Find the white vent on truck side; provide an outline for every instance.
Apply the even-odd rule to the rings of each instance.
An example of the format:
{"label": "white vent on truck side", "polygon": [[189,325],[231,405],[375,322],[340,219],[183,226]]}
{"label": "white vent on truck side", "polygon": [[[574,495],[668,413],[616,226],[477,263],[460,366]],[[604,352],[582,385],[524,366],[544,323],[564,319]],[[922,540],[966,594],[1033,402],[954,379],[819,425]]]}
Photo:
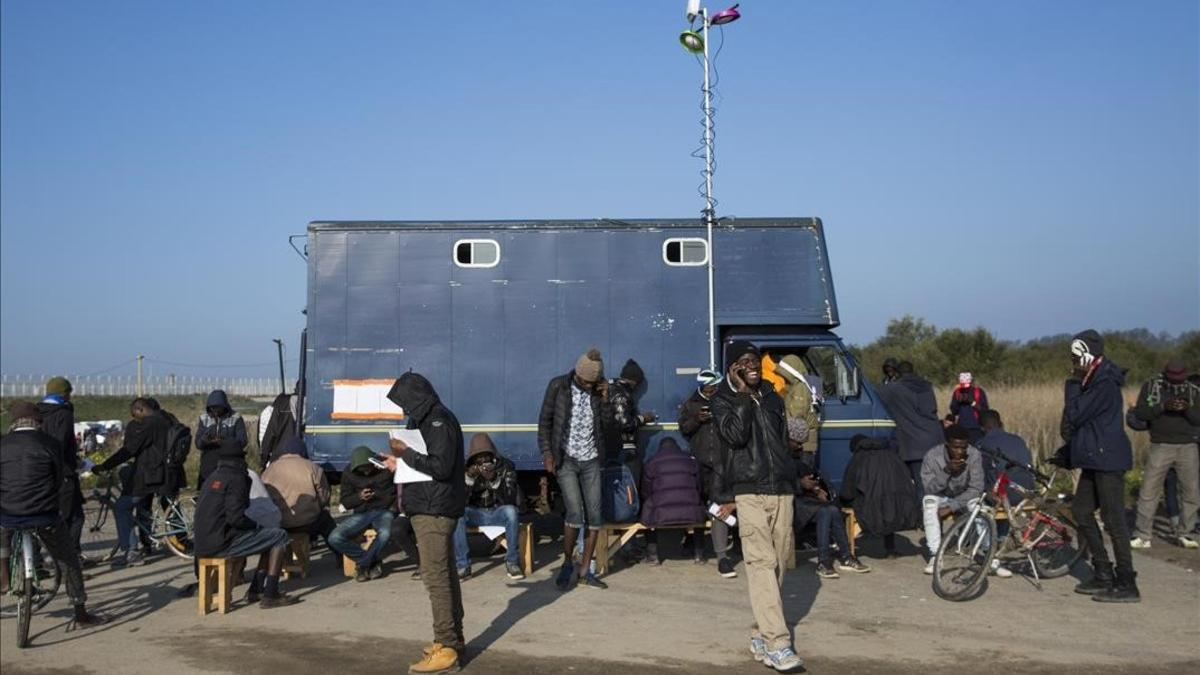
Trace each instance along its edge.
{"label": "white vent on truck side", "polygon": [[663,261],[670,266],[702,266],[708,263],[708,248],[706,240],[699,238],[672,238],[663,241]]}
{"label": "white vent on truck side", "polygon": [[469,268],[489,268],[497,266],[500,261],[500,246],[497,241],[488,239],[464,239],[455,242],[452,252],[455,264],[460,267]]}

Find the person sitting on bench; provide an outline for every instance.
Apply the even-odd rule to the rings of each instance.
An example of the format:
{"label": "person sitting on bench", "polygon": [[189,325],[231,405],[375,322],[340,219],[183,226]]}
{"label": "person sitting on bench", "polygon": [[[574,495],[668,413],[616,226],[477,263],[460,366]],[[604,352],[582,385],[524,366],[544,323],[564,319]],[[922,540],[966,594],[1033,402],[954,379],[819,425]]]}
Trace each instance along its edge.
{"label": "person sitting on bench", "polygon": [[[797,477],[793,524],[797,539],[808,523],[815,521],[818,555],[817,576],[826,579],[840,578],[839,572],[867,573],[872,570],[852,555],[842,512],[832,489],[812,464],[816,454],[804,451],[803,446],[808,430],[806,419],[799,417],[788,417],[788,442],[796,467]],[[831,538],[838,548],[838,560],[835,567],[831,543]]]}
{"label": "person sitting on bench", "polygon": [[[336,524],[328,509],[331,497],[331,491],[323,470],[309,459],[303,438],[294,436],[276,448],[269,465],[262,473],[262,479],[281,512],[283,528],[290,532],[303,531],[314,539],[319,535],[327,542]],[[340,555],[336,561],[337,567],[341,569]]]}
{"label": "person sitting on bench", "polygon": [[[353,514],[342,520],[328,538],[330,548],[356,562],[355,581],[360,582],[382,578],[385,574],[382,564],[382,557],[390,538],[395,513],[396,495],[392,472],[371,462],[376,453],[366,446],[359,446],[352,451],[349,463],[341,477],[341,504]],[[358,545],[358,538],[370,527],[377,533],[369,548],[365,551]]]}
{"label": "person sitting on bench", "polygon": [[284,529],[261,527],[245,513],[249,507],[251,482],[247,472],[244,447],[235,439],[224,439],[217,450],[218,458],[216,466],[205,479],[195,509],[195,554],[197,558],[241,558],[258,553],[260,557],[257,569],[246,596],[247,603],[259,602],[261,593],[261,607],[267,609],[295,604],[299,599],[280,592],[279,581],[284,563],[289,537]]}
{"label": "person sitting on bench", "polygon": [[509,579],[519,580],[525,577],[520,561],[519,526],[519,506],[523,501],[515,467],[511,461],[499,455],[487,433],[477,433],[471,438],[465,472],[465,481],[467,488],[467,502],[463,516],[459,518],[454,537],[454,543],[457,573],[463,581],[472,575],[466,527],[491,526],[504,526],[506,542],[506,571]]}
{"label": "person sitting on bench", "polygon": [[[660,564],[657,533],[653,528],[671,525],[684,525],[705,522],[706,516],[700,493],[700,467],[695,457],[681,449],[673,437],[664,437],[660,443],[657,453],[645,464],[641,487],[644,500],[640,522],[650,528],[646,532],[647,550],[646,563],[653,565]],[[704,541],[702,537],[696,535],[693,540],[694,561],[698,563],[703,560]]]}
{"label": "person sitting on bench", "polygon": [[[921,473],[924,491],[923,506],[923,516],[926,539],[930,557],[924,570],[925,574],[934,574],[934,562],[941,544],[942,532],[941,520],[952,515],[962,516],[966,514],[982,496],[985,488],[981,454],[969,441],[970,431],[958,425],[951,425],[945,429],[945,443],[935,446],[928,451],[922,464]],[[990,573],[1003,578],[1011,577],[1012,573],[994,559]]]}

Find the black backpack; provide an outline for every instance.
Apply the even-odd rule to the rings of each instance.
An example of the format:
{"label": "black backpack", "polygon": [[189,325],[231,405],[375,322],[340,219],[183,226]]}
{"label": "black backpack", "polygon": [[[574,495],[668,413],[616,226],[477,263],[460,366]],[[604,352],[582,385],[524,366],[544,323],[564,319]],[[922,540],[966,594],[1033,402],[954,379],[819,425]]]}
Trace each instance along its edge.
{"label": "black backpack", "polygon": [[186,461],[192,445],[192,434],[189,427],[176,420],[172,420],[165,436],[165,442],[163,450],[165,462],[168,468],[183,467]]}

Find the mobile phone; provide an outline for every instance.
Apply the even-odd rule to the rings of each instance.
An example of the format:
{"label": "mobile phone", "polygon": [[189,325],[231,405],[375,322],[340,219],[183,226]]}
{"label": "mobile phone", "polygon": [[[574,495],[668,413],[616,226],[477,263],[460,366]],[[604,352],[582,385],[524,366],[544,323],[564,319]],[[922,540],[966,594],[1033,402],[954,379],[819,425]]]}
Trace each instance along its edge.
{"label": "mobile phone", "polygon": [[381,469],[388,469],[387,464],[383,462],[383,461],[376,457],[371,457],[368,461],[375,466]]}

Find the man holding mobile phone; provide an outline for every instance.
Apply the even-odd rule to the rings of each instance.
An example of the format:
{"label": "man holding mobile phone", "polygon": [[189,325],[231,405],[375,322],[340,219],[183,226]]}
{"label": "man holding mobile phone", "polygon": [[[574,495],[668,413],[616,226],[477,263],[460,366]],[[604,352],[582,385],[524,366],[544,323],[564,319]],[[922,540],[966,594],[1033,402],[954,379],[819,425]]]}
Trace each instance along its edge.
{"label": "man holding mobile phone", "polygon": [[784,402],[771,385],[762,381],[760,351],[748,341],[735,340],[725,346],[726,379],[712,399],[713,420],[724,449],[720,492],[732,494],[735,502],[722,504],[718,518],[736,510],[755,623],[750,635],[750,648],[755,659],[779,671],[795,670],[803,666],[803,661],[796,655],[783,611],[781,591],[788,555],[794,546],[792,526],[795,471],[787,443],[787,426]]}
{"label": "man holding mobile phone", "polygon": [[1142,385],[1133,414],[1147,424],[1151,443],[1138,500],[1136,526],[1131,546],[1137,549],[1151,548],[1153,522],[1167,473],[1173,467],[1176,471],[1180,488],[1180,517],[1177,529],[1173,534],[1180,546],[1191,549],[1200,548],[1200,544],[1191,534],[1196,523],[1197,509],[1200,504],[1200,454],[1197,447],[1196,434],[1200,424],[1200,387],[1188,381],[1186,365],[1178,359],[1167,362],[1163,372]]}

